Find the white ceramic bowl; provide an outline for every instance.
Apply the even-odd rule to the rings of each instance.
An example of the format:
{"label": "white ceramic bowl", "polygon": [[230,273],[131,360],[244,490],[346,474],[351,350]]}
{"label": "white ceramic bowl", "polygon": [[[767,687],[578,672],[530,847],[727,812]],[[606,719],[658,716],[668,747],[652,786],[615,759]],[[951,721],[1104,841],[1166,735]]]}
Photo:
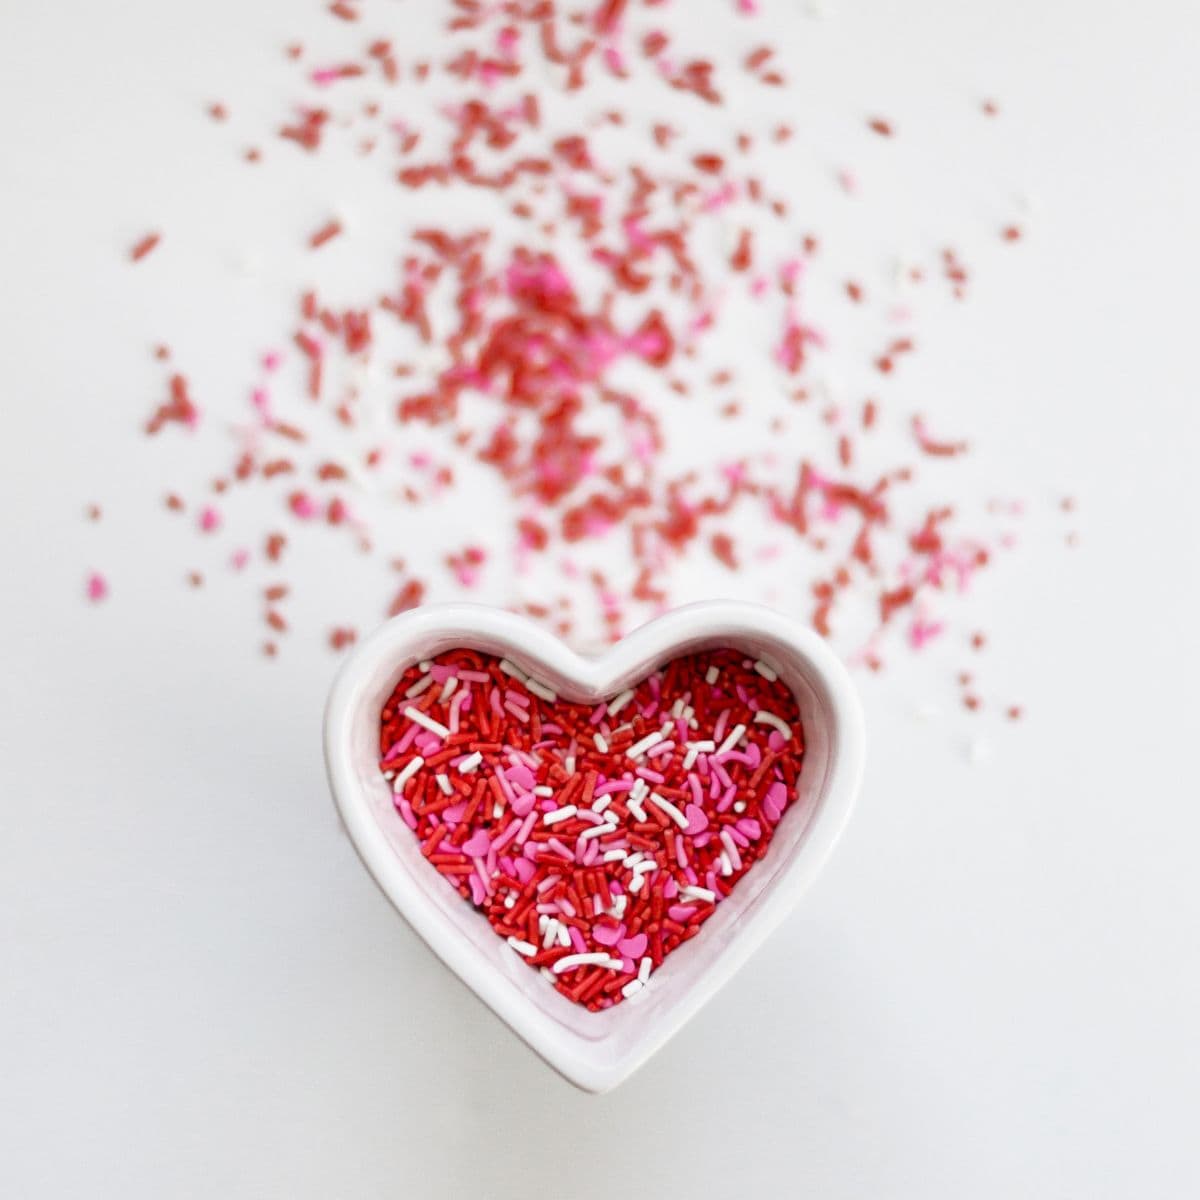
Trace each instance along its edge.
{"label": "white ceramic bowl", "polygon": [[[649,622],[594,659],[580,657],[549,633],[525,619],[498,609],[468,604],[425,606],[391,620],[354,650],[334,682],[325,715],[325,753],[331,787],[347,829],[362,860],[390,900],[442,960],[553,1068],[582,1089],[600,1093],[618,1084],[653,1054],[725,983],[790,910],[826,862],[848,818],[859,787],[865,753],[861,707],[845,669],[821,639],[806,627],[759,606],[719,601],[688,605]],[[695,937],[668,956],[642,993],[611,1009],[593,1013],[564,998],[538,972],[531,970],[422,857],[417,839],[395,813],[391,789],[378,770],[379,712],[404,670],[414,662],[460,646],[505,655],[571,701],[592,702],[617,693],[680,654],[726,646],[768,658],[797,697],[806,737],[798,801],[785,812],[765,857],[751,869]]]}

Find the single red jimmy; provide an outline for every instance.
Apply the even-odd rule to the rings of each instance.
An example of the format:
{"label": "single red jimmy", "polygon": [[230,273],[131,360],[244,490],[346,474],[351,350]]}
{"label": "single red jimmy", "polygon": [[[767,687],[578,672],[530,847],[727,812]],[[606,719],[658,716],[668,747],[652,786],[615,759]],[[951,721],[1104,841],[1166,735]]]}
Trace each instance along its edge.
{"label": "single red jimmy", "polygon": [[797,700],[770,664],[729,648],[676,658],[629,689],[593,706],[560,700],[550,688],[505,659],[462,648],[413,665],[403,674],[381,712],[380,768],[392,786],[397,812],[418,838],[425,858],[486,917],[499,937],[571,1000],[597,1012],[640,992],[666,957],[696,933],[756,862],[766,854],[776,827],[794,799],[805,747]]}

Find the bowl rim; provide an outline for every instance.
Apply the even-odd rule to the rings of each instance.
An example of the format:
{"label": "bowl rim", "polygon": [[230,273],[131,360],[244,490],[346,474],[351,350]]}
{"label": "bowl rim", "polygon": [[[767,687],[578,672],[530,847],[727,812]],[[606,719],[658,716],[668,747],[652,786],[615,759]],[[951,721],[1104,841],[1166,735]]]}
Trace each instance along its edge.
{"label": "bowl rim", "polygon": [[[865,756],[865,732],[861,704],[845,667],[816,631],[767,607],[737,601],[711,600],[684,605],[651,619],[596,656],[580,655],[547,630],[519,614],[477,603],[428,604],[390,619],[357,646],[338,671],[330,690],[324,716],[324,751],[329,784],[343,822],[360,859],[393,905],[444,963],[557,1072],[584,1091],[605,1092],[637,1069],[697,1012],[783,920],[826,864],[849,819],[860,787]],[[689,643],[726,639],[731,647],[762,638],[794,653],[821,688],[830,741],[828,761],[816,804],[788,859],[755,901],[752,913],[743,915],[713,963],[621,1050],[607,1038],[584,1038],[561,1025],[507,985],[497,967],[468,942],[433,904],[387,837],[354,770],[354,739],[366,693],[388,660],[410,659],[422,643],[450,637],[505,645],[518,665],[531,665],[571,683],[579,695],[592,698],[615,692],[614,682],[635,675],[650,660],[663,660]],[[463,915],[477,919],[475,910],[464,904]]]}

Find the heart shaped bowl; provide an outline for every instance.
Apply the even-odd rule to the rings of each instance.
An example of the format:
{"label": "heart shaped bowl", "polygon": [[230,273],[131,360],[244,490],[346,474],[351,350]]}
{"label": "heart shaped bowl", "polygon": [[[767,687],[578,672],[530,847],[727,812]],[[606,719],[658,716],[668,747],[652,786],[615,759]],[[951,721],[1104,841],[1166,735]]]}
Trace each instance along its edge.
{"label": "heart shaped bowl", "polygon": [[[359,646],[341,668],[328,698],[324,734],[328,776],[342,819],[361,859],[391,902],[443,961],[554,1069],[583,1090],[602,1093],[619,1083],[650,1057],[724,984],[785,917],[828,859],[849,817],[859,788],[864,757],[863,719],[856,693],[842,664],[815,632],[764,607],[718,600],[684,606],[648,622],[595,659],[580,657],[552,635],[519,615],[472,604],[427,605],[392,619]],[[380,711],[406,667],[453,648],[471,648],[507,657],[570,701],[592,703],[620,692],[677,656],[726,646],[769,660],[798,699],[806,746],[796,800],[785,812],[766,856],[749,871],[698,934],[666,958],[644,991],[612,1009],[594,1013],[568,1000],[525,964],[422,856],[419,842],[394,810],[392,790],[378,768]]]}

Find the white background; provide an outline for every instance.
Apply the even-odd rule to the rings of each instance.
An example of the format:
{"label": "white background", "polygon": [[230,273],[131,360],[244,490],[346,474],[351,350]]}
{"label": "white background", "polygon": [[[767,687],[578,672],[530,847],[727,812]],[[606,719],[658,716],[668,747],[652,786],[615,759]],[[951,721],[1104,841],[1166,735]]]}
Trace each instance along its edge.
{"label": "white background", "polygon": [[[1200,669],[1196,401],[1200,100],[1196,88],[1197,8],[1181,0],[1126,4],[1078,0],[861,0],[812,25],[808,91],[848,114],[880,107],[913,134],[922,178],[960,179],[953,154],[919,132],[945,104],[998,95],[1004,124],[977,183],[980,228],[1006,220],[1005,187],[1035,192],[1029,235],[930,339],[919,377],[981,448],[981,471],[1031,499],[1045,528],[989,584],[976,611],[997,637],[991,676],[1030,710],[1018,727],[958,714],[932,674],[902,661],[865,686],[871,754],[862,802],[837,857],[799,911],[709,1007],[635,1078],[602,1099],[578,1094],[551,1073],[434,960],[371,885],[337,826],[322,777],[317,726],[333,660],[312,638],[269,666],[255,659],[244,594],[226,583],[189,595],[156,502],[169,460],[154,459],[136,428],[156,381],[144,349],[166,324],[197,358],[219,355],[221,323],[267,328],[289,291],[265,269],[236,273],[228,191],[247,169],[196,112],[215,95],[273,120],[286,96],[278,45],[322,24],[319,5],[270,1],[4,4],[0,8],[0,343],[3,347],[0,502],[4,570],[0,766],[0,1194],[14,1197],[607,1197],[615,1194],[947,1198],[1194,1196],[1200,1191],[1195,1129],[1200,1100],[1200,799],[1195,764]],[[322,192],[281,194],[277,175],[244,203],[300,232],[323,220]],[[181,234],[133,273],[123,253],[167,212]],[[1069,553],[1048,514],[1065,491],[1081,497],[1081,546]],[[101,610],[81,603],[81,575],[93,563],[109,571],[115,594]],[[90,499],[107,507],[100,527],[80,519]],[[915,719],[932,694],[945,716]],[[392,4],[401,30],[414,8]],[[694,593],[723,589],[714,573]]]}

